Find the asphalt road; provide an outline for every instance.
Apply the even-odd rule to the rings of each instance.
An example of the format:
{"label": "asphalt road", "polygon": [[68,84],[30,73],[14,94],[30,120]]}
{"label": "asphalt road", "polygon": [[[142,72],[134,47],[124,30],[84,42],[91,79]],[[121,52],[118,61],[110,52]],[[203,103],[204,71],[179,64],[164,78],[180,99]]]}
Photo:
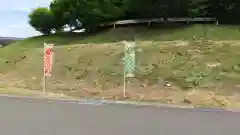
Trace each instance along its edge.
{"label": "asphalt road", "polygon": [[5,97],[0,97],[0,135],[240,135],[240,113],[206,111],[185,109],[176,109],[138,106],[118,105],[102,105],[98,106],[94,105],[87,105],[72,103],[62,103],[50,102],[39,100],[14,99]]}

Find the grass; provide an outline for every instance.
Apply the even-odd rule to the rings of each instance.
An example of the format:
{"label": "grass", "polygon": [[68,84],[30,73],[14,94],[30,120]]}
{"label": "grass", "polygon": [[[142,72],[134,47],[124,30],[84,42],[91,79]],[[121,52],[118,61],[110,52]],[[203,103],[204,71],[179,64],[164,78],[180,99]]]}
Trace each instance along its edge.
{"label": "grass", "polygon": [[0,94],[4,94],[17,95],[30,96],[34,96],[35,95],[33,91],[28,90],[24,89],[9,88],[0,88]]}
{"label": "grass", "polygon": [[[212,40],[240,40],[240,26],[231,26],[201,25],[189,25],[171,24],[168,25],[154,25],[151,27],[147,27],[139,26],[123,28],[107,29],[94,33],[85,33],[87,34],[79,33],[61,33],[53,35],[47,36],[40,36],[26,39],[20,42],[13,44],[17,46],[34,47],[42,47],[44,42],[49,42],[58,45],[83,44],[90,43],[98,44],[118,42],[124,40],[147,41],[145,40],[152,41],[161,41],[184,40],[192,40],[193,36],[200,37],[206,35],[207,39]],[[226,34],[230,32],[232,34]]]}
{"label": "grass", "polygon": [[[77,97],[92,97],[110,99],[123,99],[122,95],[123,83],[123,65],[122,58],[124,55],[124,47],[121,41],[134,39],[137,45],[136,51],[137,60],[136,77],[129,80],[128,87],[128,100],[134,100],[155,101],[167,103],[186,103],[198,106],[202,105],[223,107],[230,106],[237,106],[239,101],[240,83],[240,67],[239,56],[240,43],[238,40],[240,33],[238,28],[220,27],[212,26],[208,25],[208,39],[194,40],[193,36],[200,36],[202,33],[202,26],[196,25],[191,27],[186,27],[171,29],[161,29],[161,31],[156,29],[138,28],[119,28],[106,31],[100,34],[79,36],[78,34],[65,34],[35,37],[14,44],[4,48],[0,49],[0,86],[7,88],[17,87],[22,89],[37,90],[42,89],[42,74],[43,70],[42,61],[43,56],[42,47],[43,42],[52,42],[58,45],[55,49],[54,68],[52,75],[47,81],[47,87],[49,92],[61,92],[67,95]],[[167,81],[171,87],[164,87]],[[86,42],[87,45],[83,46]]]}
{"label": "grass", "polygon": [[4,87],[0,88],[0,95],[4,95],[21,96],[25,96],[38,97],[40,98],[45,97],[43,98],[57,99],[72,100],[76,100],[76,98],[64,95],[61,93],[44,92],[42,91],[35,91],[27,89],[21,88],[11,87],[13,88],[2,88]]}

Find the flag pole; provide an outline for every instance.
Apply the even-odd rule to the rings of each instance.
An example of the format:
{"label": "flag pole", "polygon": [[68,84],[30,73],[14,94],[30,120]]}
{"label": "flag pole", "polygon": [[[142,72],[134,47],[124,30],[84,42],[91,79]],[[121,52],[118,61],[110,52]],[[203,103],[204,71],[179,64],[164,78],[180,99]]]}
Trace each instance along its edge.
{"label": "flag pole", "polygon": [[124,75],[123,82],[124,80],[123,84],[124,82],[123,86],[124,84],[123,93],[124,98],[128,97],[127,96],[127,86],[128,82],[127,78],[129,77],[131,78],[135,76],[134,74],[136,65],[135,64],[135,42],[128,42],[124,41],[123,43],[125,44],[125,55],[123,59],[124,61]]}
{"label": "flag pole", "polygon": [[125,72],[124,70],[124,75],[123,79],[124,83],[123,94],[125,100],[126,97],[126,81]]}
{"label": "flag pole", "polygon": [[43,81],[43,92],[46,92],[46,76],[44,74]]}

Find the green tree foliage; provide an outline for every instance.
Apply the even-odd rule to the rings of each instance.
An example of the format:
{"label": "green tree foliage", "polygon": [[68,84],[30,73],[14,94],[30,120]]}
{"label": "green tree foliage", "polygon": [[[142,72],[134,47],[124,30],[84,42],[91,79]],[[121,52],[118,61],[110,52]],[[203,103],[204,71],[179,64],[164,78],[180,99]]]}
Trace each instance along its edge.
{"label": "green tree foliage", "polygon": [[238,16],[240,13],[240,0],[53,0],[50,5],[49,9],[45,8],[39,8],[32,12],[29,16],[30,20],[30,24],[37,30],[45,34],[47,34],[54,30],[62,29],[65,26],[67,26],[73,30],[78,29],[85,28],[89,29],[97,27],[101,24],[104,23],[122,19],[132,19],[136,18],[140,19],[147,18],[158,18],[181,17],[216,17],[220,22],[225,23],[240,23],[240,19]]}
{"label": "green tree foliage", "polygon": [[240,14],[240,1],[238,0],[209,0],[208,3],[208,7],[207,12],[208,10],[209,15],[217,17],[220,21],[220,22],[227,23],[240,23],[240,18],[238,17]]}
{"label": "green tree foliage", "polygon": [[77,29],[84,27],[92,27],[97,26],[101,23],[117,19],[120,17],[124,16],[124,0],[86,0],[55,0],[51,2],[50,8],[54,15],[62,21],[62,24],[67,24],[70,28]]}
{"label": "green tree foliage", "polygon": [[56,22],[52,13],[48,8],[38,8],[36,9],[32,12],[29,14],[29,24],[38,31],[44,34],[50,34],[54,29],[55,31],[56,26]]}
{"label": "green tree foliage", "polygon": [[208,0],[189,0],[188,9],[188,16],[191,17],[204,17],[208,16],[207,13],[208,15],[207,9],[209,2],[208,4]]}

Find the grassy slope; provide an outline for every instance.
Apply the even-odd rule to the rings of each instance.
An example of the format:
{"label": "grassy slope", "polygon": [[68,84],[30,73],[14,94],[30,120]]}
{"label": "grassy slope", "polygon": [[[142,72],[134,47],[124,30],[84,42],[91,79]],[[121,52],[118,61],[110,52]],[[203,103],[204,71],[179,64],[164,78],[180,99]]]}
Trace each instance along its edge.
{"label": "grassy slope", "polygon": [[172,26],[172,25],[167,26],[163,25],[154,25],[150,28],[144,27],[140,27],[122,28],[110,29],[103,31],[100,33],[89,34],[65,33],[48,36],[41,36],[28,39],[21,42],[16,43],[15,45],[22,45],[30,47],[42,47],[43,42],[49,42],[54,43],[57,45],[79,44],[90,43],[98,43],[96,44],[103,43],[116,42],[124,40],[147,41],[145,40],[158,41],[181,40],[192,40],[193,36],[200,37],[204,35],[204,29],[206,32],[206,37],[210,40],[240,40],[240,27],[236,26],[227,26],[205,25],[200,25],[180,26],[176,25]]}
{"label": "grassy slope", "polygon": [[[64,34],[31,38],[14,44],[0,50],[0,71],[3,75],[1,76],[0,86],[17,87],[26,87],[32,89],[40,89],[42,76],[42,48],[43,42],[52,42],[58,45],[66,45],[57,47],[55,51],[56,53],[53,74],[49,81],[48,86],[49,90],[54,91],[62,91],[70,95],[79,96],[104,96],[107,98],[117,98],[122,88],[123,66],[121,60],[123,56],[123,46],[120,41],[134,39],[137,43],[137,66],[136,77],[129,87],[129,92],[133,100],[143,94],[145,100],[162,100],[167,97],[167,101],[172,102],[167,96],[176,95],[181,103],[180,99],[184,98],[184,94],[180,95],[170,91],[160,91],[165,89],[163,86],[165,81],[169,81],[172,85],[172,89],[179,90],[185,90],[191,88],[214,91],[231,94],[239,91],[240,73],[240,63],[238,59],[240,55],[239,51],[240,45],[238,41],[230,42],[210,42],[205,41],[198,42],[193,40],[193,36],[203,36],[203,26],[197,25],[196,26],[173,29],[122,28],[112,29],[103,33],[94,35],[82,36],[78,34]],[[240,40],[240,32],[238,28],[207,26],[207,35],[208,39],[213,40]],[[65,46],[75,44],[82,44],[84,43],[91,43],[87,46]],[[163,42],[164,40],[186,40],[184,41]],[[217,105],[222,104],[217,102]]]}

